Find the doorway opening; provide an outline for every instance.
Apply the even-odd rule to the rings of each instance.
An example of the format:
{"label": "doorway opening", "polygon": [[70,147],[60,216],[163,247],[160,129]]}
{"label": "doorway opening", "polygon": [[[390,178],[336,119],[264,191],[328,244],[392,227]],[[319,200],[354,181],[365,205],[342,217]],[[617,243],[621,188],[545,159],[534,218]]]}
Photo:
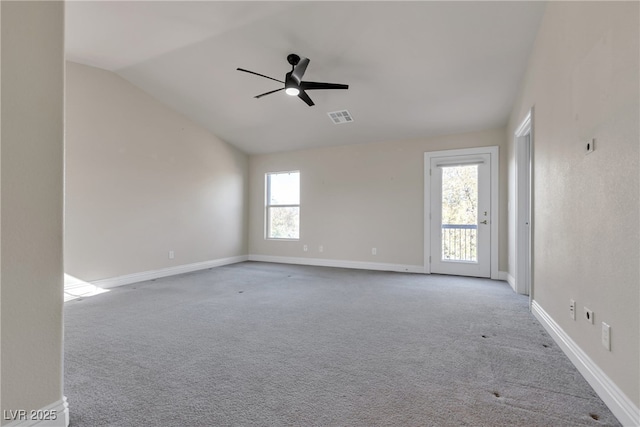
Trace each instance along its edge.
{"label": "doorway opening", "polygon": [[533,169],[532,165],[533,159],[532,155],[533,149],[533,131],[532,122],[533,110],[532,108],[514,134],[515,158],[515,236],[515,277],[514,290],[518,293],[533,297],[532,282],[533,275],[532,270],[532,219],[532,177]]}

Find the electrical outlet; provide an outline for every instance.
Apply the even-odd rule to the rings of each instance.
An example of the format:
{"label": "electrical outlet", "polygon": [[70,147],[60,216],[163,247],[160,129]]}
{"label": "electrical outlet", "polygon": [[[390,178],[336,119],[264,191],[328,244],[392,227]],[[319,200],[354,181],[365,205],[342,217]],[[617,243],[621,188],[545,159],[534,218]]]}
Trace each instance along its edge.
{"label": "electrical outlet", "polygon": [[173,259],[175,258],[175,254],[173,250],[169,250],[171,251],[168,251],[168,257],[169,259]]}
{"label": "electrical outlet", "polygon": [[571,319],[576,320],[576,305],[575,300],[571,299],[570,298],[569,308],[569,312]]}
{"label": "electrical outlet", "polygon": [[586,319],[589,323],[594,324],[594,316],[595,316],[592,310],[591,310],[586,307],[584,307],[584,311],[585,321]]}
{"label": "electrical outlet", "polygon": [[602,322],[602,333],[601,337],[602,345],[609,351],[611,351],[611,343],[610,326],[604,322]]}
{"label": "electrical outlet", "polygon": [[372,255],[377,255],[377,248],[373,247],[371,251]]}
{"label": "electrical outlet", "polygon": [[303,245],[303,251],[306,252],[308,251],[308,245],[304,244],[306,245]]}
{"label": "electrical outlet", "polygon": [[323,247],[321,244],[319,247],[319,252],[322,253],[323,251]]}

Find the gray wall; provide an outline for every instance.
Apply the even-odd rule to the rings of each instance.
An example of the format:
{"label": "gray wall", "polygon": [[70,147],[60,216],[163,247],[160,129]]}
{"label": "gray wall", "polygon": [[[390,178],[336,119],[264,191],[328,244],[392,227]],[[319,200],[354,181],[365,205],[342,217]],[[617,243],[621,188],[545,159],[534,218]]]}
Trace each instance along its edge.
{"label": "gray wall", "polygon": [[[636,405],[640,407],[640,317],[638,306],[640,300],[639,175],[639,6],[638,2],[551,2],[547,7],[518,101],[513,111],[509,126],[509,166],[512,179],[514,162],[513,132],[534,105],[534,263],[534,299],[572,339]],[[600,343],[602,320],[611,326],[611,352],[607,351]],[[595,312],[595,326],[588,323],[582,318],[585,305]],[[585,157],[584,144],[591,138],[596,138],[596,150]],[[569,318],[569,299],[577,301],[577,321]],[[515,234],[513,212],[510,212],[510,236]],[[515,189],[511,178],[508,198],[513,201]],[[508,268],[513,275],[513,262]]]}
{"label": "gray wall", "polygon": [[[86,282],[200,262],[223,259],[247,254],[248,156],[166,106],[112,72],[68,62],[66,81],[66,125],[65,272]],[[174,250],[175,258],[170,260],[167,253]]]}
{"label": "gray wall", "polygon": [[1,7],[1,131],[0,136],[1,164],[0,168],[1,202],[1,282],[0,286],[1,338],[1,410],[36,409],[61,402],[62,396],[63,294],[63,173],[64,17],[64,5],[60,2],[2,2]]}
{"label": "gray wall", "polygon": [[[309,258],[391,264],[424,267],[424,153],[428,151],[489,146],[501,146],[500,175],[500,249],[499,270],[507,270],[506,220],[506,142],[504,128],[486,131],[428,138],[417,140],[314,149],[266,155],[256,155],[250,157],[250,185],[249,250],[251,255]],[[301,212],[299,241],[282,241],[266,240],[264,231],[265,187],[265,172],[301,170]],[[371,255],[371,247],[377,247],[377,255]],[[302,252],[305,244],[309,247],[308,252]],[[321,244],[324,252],[318,252]]]}

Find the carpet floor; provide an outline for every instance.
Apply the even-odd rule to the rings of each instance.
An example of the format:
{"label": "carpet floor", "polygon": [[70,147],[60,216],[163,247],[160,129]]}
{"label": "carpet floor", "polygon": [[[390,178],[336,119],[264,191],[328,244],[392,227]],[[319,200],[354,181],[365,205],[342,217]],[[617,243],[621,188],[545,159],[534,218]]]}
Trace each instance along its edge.
{"label": "carpet floor", "polygon": [[115,288],[102,294],[65,303],[65,394],[69,401],[71,427],[128,426],[196,427],[202,426],[618,426],[617,420],[528,310],[528,298],[515,294],[505,282],[449,276],[425,275],[247,262]]}

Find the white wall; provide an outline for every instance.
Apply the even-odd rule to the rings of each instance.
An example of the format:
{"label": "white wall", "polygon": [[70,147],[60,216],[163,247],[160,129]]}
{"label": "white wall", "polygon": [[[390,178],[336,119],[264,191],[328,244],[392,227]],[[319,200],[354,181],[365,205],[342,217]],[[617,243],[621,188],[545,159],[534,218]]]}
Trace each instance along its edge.
{"label": "white wall", "polygon": [[[513,132],[531,107],[535,105],[534,124],[534,299],[563,330],[636,406],[640,406],[640,350],[639,153],[639,2],[549,2],[523,84],[521,96],[513,111],[509,126],[509,167],[512,178],[514,161]],[[602,321],[611,325],[611,352],[600,344]],[[585,157],[584,144],[589,138],[596,138],[596,151]],[[585,305],[595,312],[595,326],[582,319]],[[577,302],[578,320],[570,320],[568,307],[570,298]],[[515,235],[513,213],[510,212],[510,236]],[[509,199],[514,200],[514,185],[510,180]],[[514,274],[513,256],[508,270]]]}
{"label": "white wall", "polygon": [[[251,255],[310,258],[354,262],[378,263],[424,267],[424,152],[441,150],[498,145],[506,150],[505,129],[436,137],[418,140],[324,148],[265,155],[250,156],[250,185],[249,250]],[[301,170],[301,212],[299,241],[277,241],[264,239],[265,172]],[[500,231],[500,269],[507,269],[506,234],[506,182],[503,178],[499,189],[501,194],[500,215],[504,225]],[[506,157],[502,156],[500,174],[506,177]],[[377,247],[377,255],[371,255],[371,247]],[[308,252],[302,252],[305,244],[309,247]],[[320,244],[325,249],[319,253]]]}
{"label": "white wall", "polygon": [[[64,6],[62,2],[4,2],[0,3],[1,17],[1,129],[0,133],[1,161],[1,272],[0,298],[1,322],[1,394],[2,424],[8,424],[3,411],[39,409],[62,402],[63,281],[63,106],[64,84]],[[58,413],[59,423],[64,414]]]}
{"label": "white wall", "polygon": [[[66,121],[65,269],[68,274],[87,281],[102,279],[243,255],[247,255],[248,160],[246,155],[188,119],[170,109],[112,72],[67,62]],[[175,259],[169,259],[168,250],[174,251]]]}

